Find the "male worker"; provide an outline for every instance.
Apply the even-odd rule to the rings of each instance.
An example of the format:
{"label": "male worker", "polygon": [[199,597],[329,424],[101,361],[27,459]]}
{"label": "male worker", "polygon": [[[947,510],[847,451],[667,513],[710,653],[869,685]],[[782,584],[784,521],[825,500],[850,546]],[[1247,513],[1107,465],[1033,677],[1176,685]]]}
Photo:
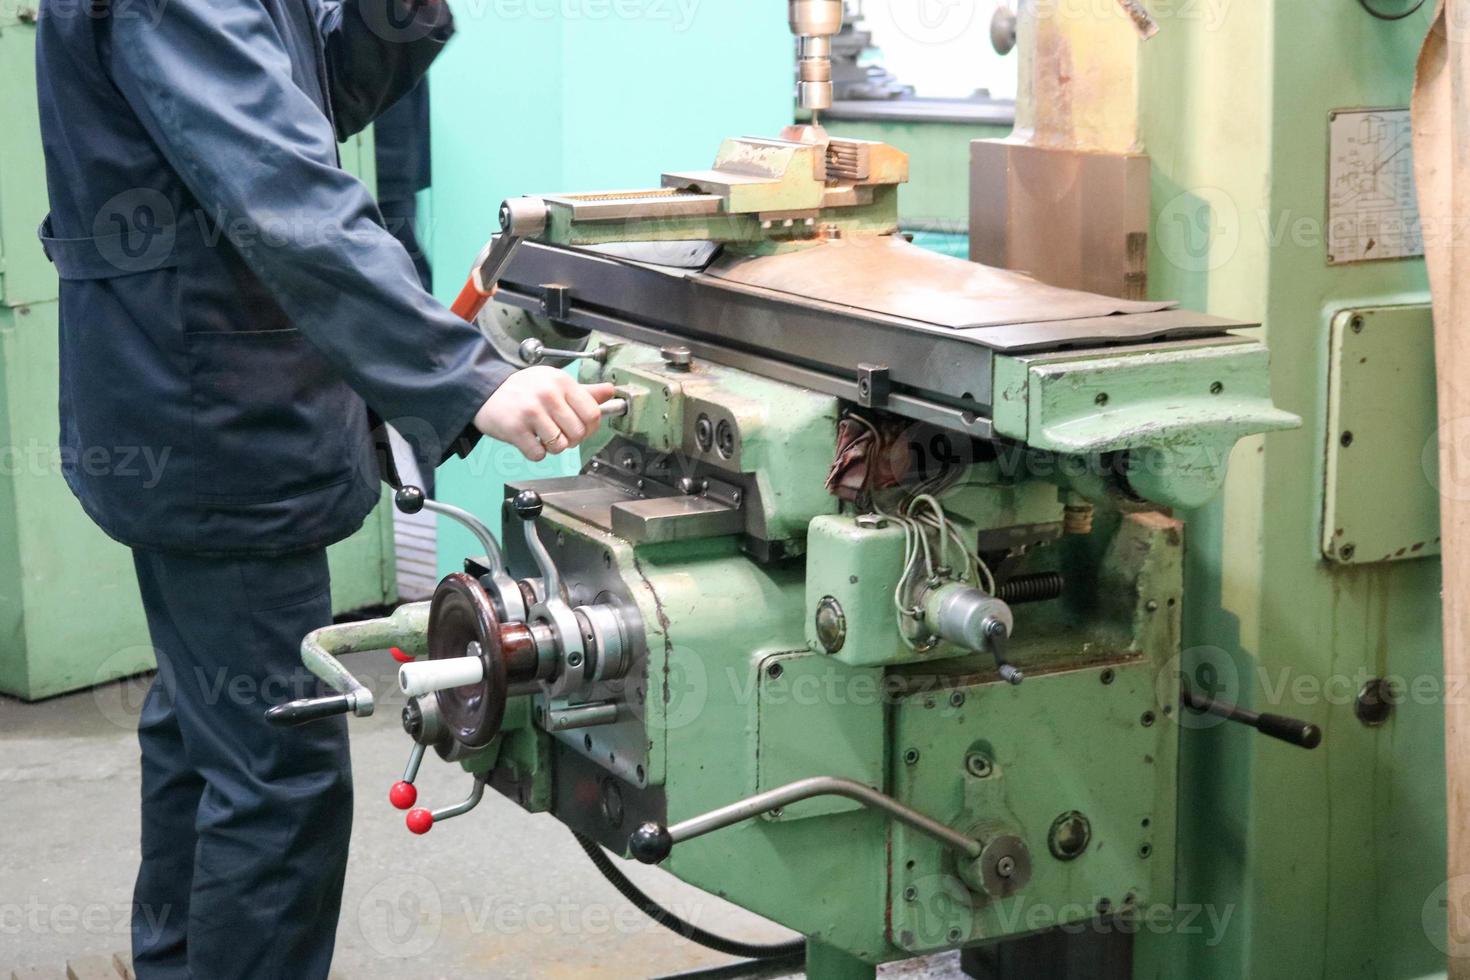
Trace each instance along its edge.
{"label": "male worker", "polygon": [[[134,963],[138,978],[319,978],[328,975],[346,860],[352,805],[344,718],[278,731],[262,719],[268,705],[308,694],[296,653],[302,636],[331,620],[325,547],[353,533],[380,498],[368,410],[406,433],[429,468],[476,431],[512,443],[533,460],[574,446],[595,429],[608,386],[580,387],[562,372],[541,368],[517,372],[495,358],[474,328],[456,319],[422,289],[406,251],[385,231],[367,189],[338,167],[337,140],[359,130],[416,82],[451,32],[450,14],[439,0],[82,0],[42,0],[36,64],[52,211],[41,234],[61,279],[61,426],[65,476],[86,510],[110,535],[131,546],[160,669],[142,709],[142,862],[134,896]],[[141,454],[162,462],[161,472],[118,462]]]}

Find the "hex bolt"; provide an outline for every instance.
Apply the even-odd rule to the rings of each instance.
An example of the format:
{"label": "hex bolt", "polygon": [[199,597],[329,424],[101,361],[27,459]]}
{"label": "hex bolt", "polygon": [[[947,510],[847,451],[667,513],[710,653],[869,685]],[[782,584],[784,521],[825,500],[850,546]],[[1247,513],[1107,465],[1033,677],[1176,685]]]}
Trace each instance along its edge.
{"label": "hex bolt", "polygon": [[978,778],[988,778],[993,774],[994,768],[993,762],[984,754],[977,752],[971,752],[965,758],[965,768],[972,775]]}
{"label": "hex bolt", "polygon": [[918,894],[917,888],[911,885],[905,888],[903,892],[903,897],[906,902],[914,902],[917,900]]}
{"label": "hex bolt", "polygon": [[955,691],[950,696],[949,702],[952,707],[959,708],[965,704],[966,700],[965,692],[961,691]]}

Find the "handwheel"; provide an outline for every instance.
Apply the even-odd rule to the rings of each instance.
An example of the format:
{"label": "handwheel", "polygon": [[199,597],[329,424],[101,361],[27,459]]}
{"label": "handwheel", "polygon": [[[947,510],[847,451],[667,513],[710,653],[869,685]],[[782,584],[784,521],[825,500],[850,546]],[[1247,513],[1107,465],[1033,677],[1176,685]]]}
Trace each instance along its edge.
{"label": "handwheel", "polygon": [[457,573],[446,577],[437,588],[430,607],[427,641],[429,660],[441,660],[466,656],[471,643],[478,644],[484,668],[484,678],[477,683],[438,692],[439,711],[455,739],[469,748],[480,748],[489,744],[499,732],[505,713],[508,695],[508,679],[500,626],[490,596],[477,581],[468,575]]}

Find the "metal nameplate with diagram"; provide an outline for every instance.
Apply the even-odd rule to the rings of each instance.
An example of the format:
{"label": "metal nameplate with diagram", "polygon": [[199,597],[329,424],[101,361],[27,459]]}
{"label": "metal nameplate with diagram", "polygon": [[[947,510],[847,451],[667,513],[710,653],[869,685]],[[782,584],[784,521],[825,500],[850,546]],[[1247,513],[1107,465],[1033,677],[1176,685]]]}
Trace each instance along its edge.
{"label": "metal nameplate with diagram", "polygon": [[1327,205],[1327,260],[1329,265],[1418,257],[1424,254],[1423,232],[1418,207],[1413,165],[1410,111],[1406,108],[1337,110],[1331,113]]}

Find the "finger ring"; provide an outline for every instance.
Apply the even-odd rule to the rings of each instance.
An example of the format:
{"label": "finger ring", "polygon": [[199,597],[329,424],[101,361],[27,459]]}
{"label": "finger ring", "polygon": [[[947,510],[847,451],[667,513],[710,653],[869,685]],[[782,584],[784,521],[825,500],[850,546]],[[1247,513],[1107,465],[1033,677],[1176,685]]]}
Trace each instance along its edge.
{"label": "finger ring", "polygon": [[559,431],[556,434],[548,438],[539,440],[543,446],[548,448],[559,440],[565,438],[565,434]]}

